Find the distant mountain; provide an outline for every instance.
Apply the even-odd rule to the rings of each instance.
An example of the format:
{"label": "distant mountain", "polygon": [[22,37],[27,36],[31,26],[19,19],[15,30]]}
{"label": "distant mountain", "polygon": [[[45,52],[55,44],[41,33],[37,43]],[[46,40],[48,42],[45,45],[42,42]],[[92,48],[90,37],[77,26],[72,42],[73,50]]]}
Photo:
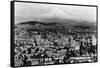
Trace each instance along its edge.
{"label": "distant mountain", "polygon": [[[63,27],[67,29],[70,28],[81,29],[85,30],[83,29],[88,29],[95,30],[96,28],[96,23],[95,22],[91,22],[83,20],[80,20],[80,18],[73,15],[68,12],[66,14],[65,12],[58,9],[55,9],[51,11],[51,12],[39,15],[38,18],[39,19],[35,18],[30,17],[32,18],[29,18],[19,17],[16,19],[20,18],[18,19],[23,21],[21,22],[16,24],[17,26],[23,28],[21,27],[26,28],[41,29],[45,29],[46,27],[46,29],[50,28],[54,28],[55,29],[56,28],[57,30],[57,28],[60,29],[60,28],[57,27],[62,27],[63,29]],[[35,20],[33,19],[37,19]],[[30,21],[27,21],[28,20]]]}
{"label": "distant mountain", "polygon": [[82,16],[80,16],[76,14],[70,13],[72,12],[66,11],[66,12],[58,8],[56,8],[51,11],[47,13],[40,14],[36,16],[33,15],[33,17],[31,16],[27,17],[15,16],[15,23],[17,23],[29,21],[36,21],[46,23],[50,23],[54,22],[59,23],[65,23],[69,24],[70,22],[71,25],[75,25],[76,23],[76,26],[78,22],[79,23],[86,21],[85,22],[92,24],[90,25],[94,24],[92,25],[97,24],[95,22],[89,19]]}
{"label": "distant mountain", "polygon": [[16,25],[27,25],[25,24],[31,25],[35,25],[39,24],[40,25],[51,26],[62,25],[59,23],[54,22],[50,23],[41,22],[33,21],[29,21],[25,22],[22,22]]}
{"label": "distant mountain", "polygon": [[80,23],[80,22],[73,23],[73,24],[68,22],[66,23],[61,23],[57,22],[59,23],[55,22],[46,23],[44,22],[30,21],[26,22],[22,22],[16,25],[16,27],[18,27],[26,29],[37,29],[42,30],[47,29],[45,30],[49,29],[48,30],[50,29],[55,30],[62,30],[64,28],[65,29],[69,29],[80,30],[85,31],[87,29],[90,31],[95,31],[96,30],[96,26],[89,24],[91,23],[85,22],[85,21]]}
{"label": "distant mountain", "polygon": [[92,20],[91,21],[87,19],[86,18],[86,21],[84,17],[81,18],[81,16],[79,17],[76,15],[74,15],[67,11],[65,12],[57,8],[53,10],[52,11],[47,13],[41,14],[37,17],[33,16],[34,17],[29,17],[25,18],[20,16],[16,16],[15,18],[15,22],[17,22],[15,26],[20,28],[31,29],[46,30],[52,30],[50,29],[54,30],[58,30],[62,31],[63,29],[68,30],[69,29],[82,31],[83,29],[84,31],[87,30],[93,31],[96,30],[96,22],[91,22]]}
{"label": "distant mountain", "polygon": [[27,24],[31,25],[40,24],[46,25],[46,23],[39,22],[35,21],[26,21],[28,22],[23,22],[19,23],[20,25]]}
{"label": "distant mountain", "polygon": [[[93,23],[92,23],[85,21],[80,22],[72,20],[62,20],[58,19],[59,21],[52,21],[52,20],[49,22],[44,22],[34,21],[30,21],[18,23],[19,24],[26,24],[33,25],[37,24],[48,25],[48,26],[51,25],[58,25],[71,26],[81,26],[79,25],[86,26],[97,26]],[[57,19],[56,19],[56,20],[57,20]]]}

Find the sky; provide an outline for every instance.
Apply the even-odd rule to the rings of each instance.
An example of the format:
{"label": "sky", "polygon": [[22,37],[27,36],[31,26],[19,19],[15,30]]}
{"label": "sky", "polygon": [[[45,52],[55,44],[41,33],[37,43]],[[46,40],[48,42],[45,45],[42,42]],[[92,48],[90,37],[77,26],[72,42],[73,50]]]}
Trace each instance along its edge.
{"label": "sky", "polygon": [[[25,22],[25,21],[41,21],[41,22],[48,22],[49,21],[50,22],[52,20],[53,21],[53,20],[57,20],[60,19],[61,20],[89,21],[89,22],[94,22],[95,23],[96,22],[96,7],[87,7],[87,6],[75,6],[75,5],[73,6],[74,5],[40,4],[40,3],[23,3],[23,2],[17,2],[15,3],[15,23]],[[50,21],[48,19],[50,19]]]}

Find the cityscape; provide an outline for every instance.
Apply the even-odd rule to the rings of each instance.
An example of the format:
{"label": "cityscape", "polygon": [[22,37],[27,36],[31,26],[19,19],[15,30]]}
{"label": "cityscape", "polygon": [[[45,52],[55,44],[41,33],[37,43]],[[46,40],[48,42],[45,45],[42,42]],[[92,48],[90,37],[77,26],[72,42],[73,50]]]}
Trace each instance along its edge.
{"label": "cityscape", "polygon": [[[97,40],[98,42],[97,32],[96,15],[96,7],[85,7],[81,6],[77,7],[71,7],[66,5],[62,6],[50,4],[41,4],[41,6],[38,2],[37,4],[33,3],[32,2],[30,6],[28,2],[26,6],[26,8],[25,5],[25,4],[20,3],[16,3],[15,6],[16,11],[15,16],[14,35],[14,66],[31,66],[46,65],[65,64],[82,63],[86,63],[97,62],[98,58],[98,50],[97,52],[98,47]],[[74,11],[78,10],[77,11],[77,12]],[[24,6],[25,8],[24,10]],[[26,9],[27,7],[27,11]],[[95,13],[94,11],[95,9]],[[33,8],[34,7],[36,8]],[[41,11],[42,10],[44,11]],[[78,12],[79,11],[81,12]]]}

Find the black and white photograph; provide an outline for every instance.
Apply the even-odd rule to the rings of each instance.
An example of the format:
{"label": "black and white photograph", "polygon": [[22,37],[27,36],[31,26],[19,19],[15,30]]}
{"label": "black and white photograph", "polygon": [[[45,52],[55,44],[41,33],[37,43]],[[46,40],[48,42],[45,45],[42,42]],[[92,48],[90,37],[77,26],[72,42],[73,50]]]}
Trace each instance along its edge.
{"label": "black and white photograph", "polygon": [[85,5],[71,4],[55,3],[37,2],[28,2],[12,1],[11,4],[11,11],[12,9],[11,18],[11,31],[12,29],[11,38],[11,66],[16,67],[35,66],[53,65],[68,64],[86,63],[90,63],[97,62],[98,60],[98,33],[97,28],[98,30],[97,13],[97,6],[93,5]]}

